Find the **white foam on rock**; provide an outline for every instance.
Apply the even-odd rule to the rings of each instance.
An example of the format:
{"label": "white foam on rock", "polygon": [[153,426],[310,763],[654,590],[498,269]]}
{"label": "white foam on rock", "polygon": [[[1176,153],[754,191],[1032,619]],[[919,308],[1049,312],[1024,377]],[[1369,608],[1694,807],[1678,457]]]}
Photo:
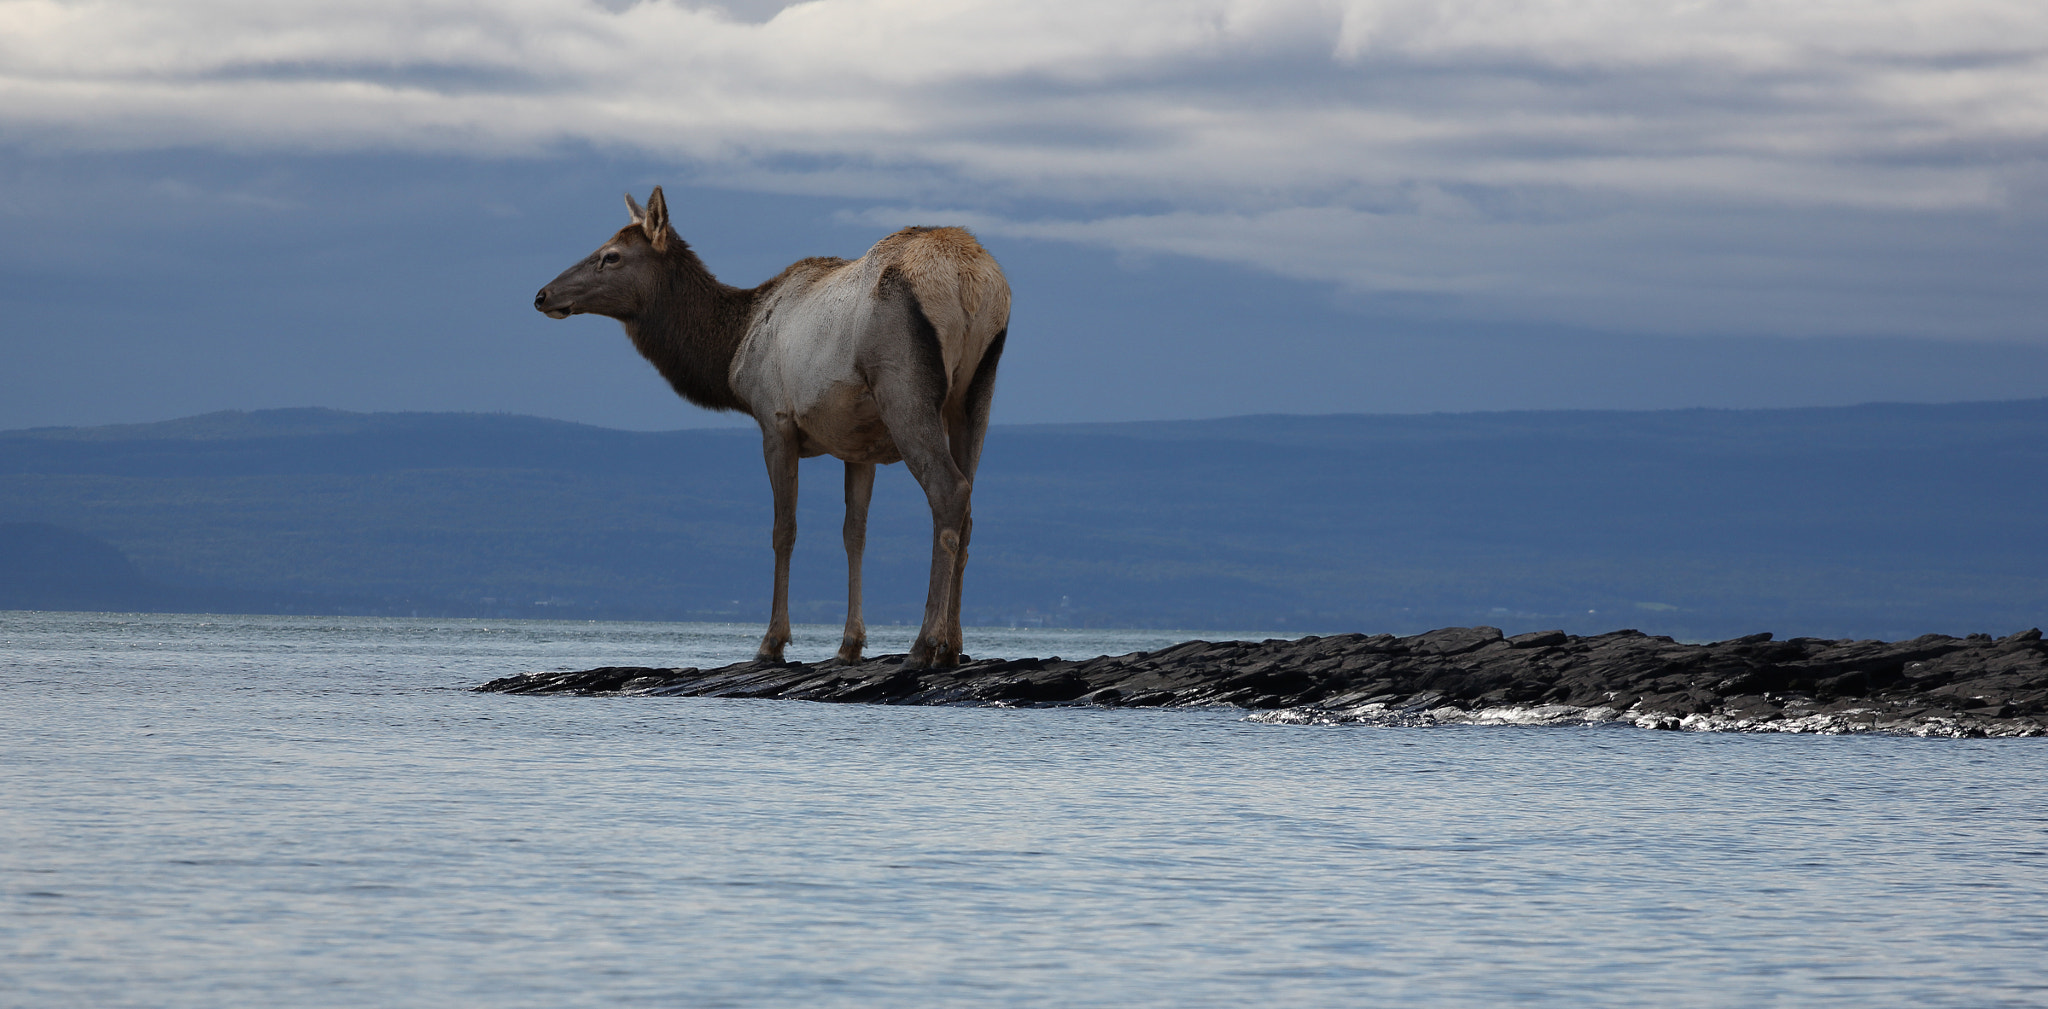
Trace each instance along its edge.
{"label": "white foam on rock", "polygon": [[1504,705],[1468,710],[1449,705],[1397,707],[1379,702],[1332,708],[1313,705],[1253,712],[1245,720],[1264,724],[1307,725],[1359,724],[1406,727],[1441,725],[1531,726],[1626,725],[1647,729],[1700,732],[1823,734],[1877,733],[1945,738],[1962,738],[1989,735],[2035,736],[2044,734],[2039,727],[2015,725],[2008,727],[1967,725],[1951,717],[1903,718],[1879,710],[1858,708],[1832,712],[1760,718],[1714,713],[1679,716],[1619,710],[1609,706],[1581,707],[1563,704]]}

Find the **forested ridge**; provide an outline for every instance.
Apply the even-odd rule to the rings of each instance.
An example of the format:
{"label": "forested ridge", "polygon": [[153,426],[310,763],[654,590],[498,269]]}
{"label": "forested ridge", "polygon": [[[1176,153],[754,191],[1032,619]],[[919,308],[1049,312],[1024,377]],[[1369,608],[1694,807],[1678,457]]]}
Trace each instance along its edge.
{"label": "forested ridge", "polygon": [[[969,622],[1408,633],[1454,624],[1594,633],[1624,627],[1702,640],[1760,631],[1856,638],[2013,631],[2043,622],[2048,598],[2048,401],[1785,410],[1281,416],[1121,424],[998,426],[991,431],[978,485],[965,611]],[[308,409],[213,414],[156,424],[0,432],[0,557],[45,558],[0,564],[0,604],[22,608],[178,608],[666,619],[761,619],[767,602],[769,501],[755,433],[731,428],[635,433],[513,415],[348,413]],[[870,622],[915,620],[929,543],[926,507],[899,465],[878,480],[867,562]],[[838,621],[844,596],[837,463],[806,460],[793,600],[798,620]],[[92,583],[47,593],[50,536],[108,543],[134,563],[131,577],[108,555],[95,555],[105,602],[91,606]]]}

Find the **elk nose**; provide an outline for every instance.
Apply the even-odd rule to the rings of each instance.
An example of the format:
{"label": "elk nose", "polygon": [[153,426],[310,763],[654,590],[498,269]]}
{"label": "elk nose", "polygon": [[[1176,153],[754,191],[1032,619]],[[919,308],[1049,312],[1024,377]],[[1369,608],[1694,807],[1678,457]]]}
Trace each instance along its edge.
{"label": "elk nose", "polygon": [[542,288],[536,295],[534,301],[534,307],[538,310],[545,311],[549,295],[547,288]]}

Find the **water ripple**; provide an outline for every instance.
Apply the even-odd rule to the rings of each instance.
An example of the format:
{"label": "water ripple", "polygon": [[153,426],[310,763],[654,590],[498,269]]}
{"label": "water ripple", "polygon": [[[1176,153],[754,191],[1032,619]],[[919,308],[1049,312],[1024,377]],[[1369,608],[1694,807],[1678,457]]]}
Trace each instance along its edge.
{"label": "water ripple", "polygon": [[[1218,711],[891,708],[707,699],[515,698],[459,690],[510,670],[607,664],[710,664],[750,650],[755,627],[0,613],[0,992],[8,1004],[123,1006],[989,1006],[1714,1005],[2039,1005],[2039,951],[2048,940],[2048,741],[1632,733],[1582,728],[1273,727]],[[1007,631],[1006,651],[1124,652],[1159,640]],[[807,627],[799,640],[829,654],[838,630]]]}

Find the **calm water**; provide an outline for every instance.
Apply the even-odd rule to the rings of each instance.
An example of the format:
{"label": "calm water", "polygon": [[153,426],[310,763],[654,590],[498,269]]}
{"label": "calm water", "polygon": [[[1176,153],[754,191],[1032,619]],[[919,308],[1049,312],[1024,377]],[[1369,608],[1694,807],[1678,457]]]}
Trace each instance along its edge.
{"label": "calm water", "polygon": [[[505,672],[602,664],[702,664],[746,657],[759,629],[728,626],[0,613],[0,1006],[913,1006],[2048,1005],[2048,741],[1687,735],[1618,728],[1265,727],[1218,711],[923,709],[701,699],[516,698],[464,691]],[[973,653],[1093,655],[1165,644],[1181,634],[969,631]],[[837,629],[809,628],[795,657],[829,655]]]}

